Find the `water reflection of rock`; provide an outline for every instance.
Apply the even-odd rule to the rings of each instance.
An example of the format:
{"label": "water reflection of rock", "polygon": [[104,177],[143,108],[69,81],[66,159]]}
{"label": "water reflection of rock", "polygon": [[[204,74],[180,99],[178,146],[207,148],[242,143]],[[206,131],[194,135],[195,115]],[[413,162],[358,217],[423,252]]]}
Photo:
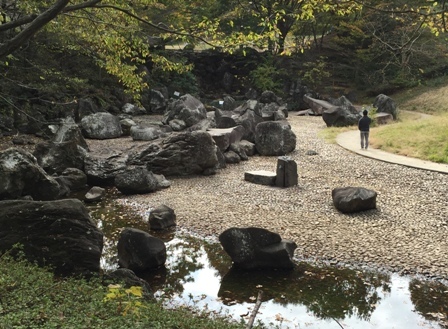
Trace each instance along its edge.
{"label": "water reflection of rock", "polygon": [[411,299],[415,307],[416,311],[429,320],[433,320],[438,321],[443,328],[448,328],[448,287],[440,282],[434,282],[422,281],[414,279],[409,284],[409,290],[411,293]]}
{"label": "water reflection of rock", "polygon": [[232,268],[223,278],[218,295],[226,305],[245,302],[249,303],[253,302],[259,288],[263,290],[263,301],[270,300],[282,305],[293,304],[303,305],[317,317],[324,319],[343,319],[347,316],[356,316],[361,319],[368,320],[380,299],[377,289],[381,288],[384,293],[390,292],[390,276],[376,273],[362,273],[348,269],[318,268],[304,264],[300,264],[293,271],[243,271]]}

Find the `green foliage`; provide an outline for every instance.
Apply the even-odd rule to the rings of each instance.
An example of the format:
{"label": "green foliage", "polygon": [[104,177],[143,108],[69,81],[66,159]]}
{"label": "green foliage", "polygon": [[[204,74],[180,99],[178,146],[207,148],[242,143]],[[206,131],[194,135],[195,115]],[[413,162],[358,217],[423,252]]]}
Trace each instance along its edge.
{"label": "green foliage", "polygon": [[263,63],[258,65],[257,68],[250,72],[250,76],[251,80],[253,86],[260,91],[269,90],[278,93],[282,91],[283,83],[281,78],[286,74],[285,70],[278,67],[272,57],[268,57]]}
{"label": "green foliage", "polygon": [[303,64],[304,68],[301,73],[302,78],[305,84],[306,84],[312,88],[322,85],[325,80],[331,76],[328,70],[327,65],[327,58],[321,57],[312,62],[307,62]]}
{"label": "green foliage", "polygon": [[15,328],[113,328],[145,328],[164,329],[168,328],[187,329],[195,328],[202,329],[230,329],[245,328],[242,324],[231,323],[218,316],[203,313],[197,310],[193,313],[191,309],[176,309],[166,310],[158,303],[141,300],[141,288],[135,287],[125,289],[118,285],[105,287],[99,278],[94,278],[88,281],[83,279],[69,278],[56,278],[51,272],[33,265],[22,259],[13,259],[9,252],[0,256],[0,329]]}

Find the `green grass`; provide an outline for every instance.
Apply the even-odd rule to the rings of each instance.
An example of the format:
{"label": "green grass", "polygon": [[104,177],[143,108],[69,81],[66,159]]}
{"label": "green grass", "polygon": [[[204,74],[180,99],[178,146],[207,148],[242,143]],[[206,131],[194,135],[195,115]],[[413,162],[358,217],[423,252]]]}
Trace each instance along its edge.
{"label": "green grass", "polygon": [[351,126],[347,127],[328,127],[324,129],[319,131],[318,136],[323,139],[324,139],[328,142],[334,144],[336,144],[336,138],[339,134],[347,131],[356,129],[356,127],[354,126]]}
{"label": "green grass", "polygon": [[448,113],[418,120],[405,120],[392,124],[372,129],[370,143],[372,147],[381,149],[385,151],[407,156],[418,158],[441,163],[448,163]]}
{"label": "green grass", "polygon": [[[396,122],[381,126],[373,126],[371,130],[370,139],[370,143],[371,147],[381,149],[388,152],[440,163],[448,163],[448,77],[443,77],[432,81],[427,82],[427,84],[410,89],[401,92],[390,96],[396,103],[399,109],[399,116]],[[357,129],[356,126],[341,128],[327,128],[320,132],[319,136],[325,139],[329,142],[334,143],[337,135],[350,129]]]}
{"label": "green grass", "polygon": [[436,79],[425,81],[425,85],[423,85],[408,89],[389,96],[393,98],[395,102],[399,105],[399,109],[405,111],[412,111],[436,115],[442,114],[448,112],[448,77],[441,77]]}
{"label": "green grass", "polygon": [[[201,328],[230,329],[245,328],[242,323],[232,323],[222,316],[216,316],[188,308],[180,308],[173,310],[165,310],[160,303],[143,300],[138,294],[131,293],[123,288],[109,288],[102,283],[99,278],[88,280],[71,278],[65,279],[54,278],[53,273],[22,260],[14,260],[7,253],[0,257],[0,329],[41,328],[113,328],[180,329]],[[111,289],[119,290],[121,295],[111,295]]]}

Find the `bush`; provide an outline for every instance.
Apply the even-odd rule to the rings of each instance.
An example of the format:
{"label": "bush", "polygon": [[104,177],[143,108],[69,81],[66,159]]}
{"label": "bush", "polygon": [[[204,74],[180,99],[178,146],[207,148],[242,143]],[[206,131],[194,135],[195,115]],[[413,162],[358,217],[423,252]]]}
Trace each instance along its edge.
{"label": "bush", "polygon": [[0,256],[0,329],[16,328],[122,328],[173,328],[182,329],[199,328],[231,329],[244,328],[243,324],[231,323],[224,318],[217,316],[212,318],[203,312],[195,311],[195,317],[190,309],[182,309],[166,310],[160,303],[147,301],[141,298],[141,292],[136,286],[126,290],[119,285],[106,287],[99,277],[88,280],[73,278],[57,278],[50,272],[26,261],[22,258],[14,259],[8,252]]}

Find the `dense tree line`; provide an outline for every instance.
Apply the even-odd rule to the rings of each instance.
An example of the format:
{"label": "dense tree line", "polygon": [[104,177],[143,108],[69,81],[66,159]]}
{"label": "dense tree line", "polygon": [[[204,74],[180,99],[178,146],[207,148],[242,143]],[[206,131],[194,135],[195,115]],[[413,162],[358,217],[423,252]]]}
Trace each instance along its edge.
{"label": "dense tree line", "polygon": [[[118,79],[130,95],[137,98],[149,84],[148,71],[140,68],[150,63],[151,69],[160,72],[175,72],[184,73],[191,69],[182,57],[169,55],[156,49],[172,45],[207,48],[225,52],[245,51],[255,49],[279,56],[293,56],[305,52],[309,49],[323,49],[331,39],[332,45],[341,56],[338,60],[343,62],[344,58],[349,62],[348,77],[366,86],[391,83],[399,86],[443,71],[447,65],[441,41],[446,31],[446,1],[404,0],[385,1],[329,0],[202,0],[166,0],[162,1],[146,0],[127,1],[119,0],[30,0],[24,1],[0,0],[0,63],[3,73],[7,76],[9,68],[19,64],[21,59],[30,57],[29,48],[33,44],[60,52],[76,52],[91,59],[97,66]],[[311,80],[329,67],[320,64],[327,58],[322,56],[313,68],[311,63],[297,74],[309,75]],[[54,70],[48,70],[41,76],[56,74]]]}

